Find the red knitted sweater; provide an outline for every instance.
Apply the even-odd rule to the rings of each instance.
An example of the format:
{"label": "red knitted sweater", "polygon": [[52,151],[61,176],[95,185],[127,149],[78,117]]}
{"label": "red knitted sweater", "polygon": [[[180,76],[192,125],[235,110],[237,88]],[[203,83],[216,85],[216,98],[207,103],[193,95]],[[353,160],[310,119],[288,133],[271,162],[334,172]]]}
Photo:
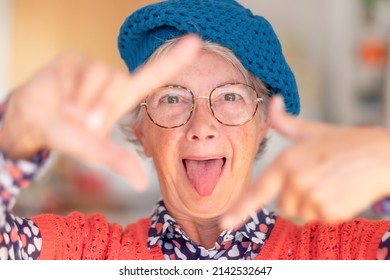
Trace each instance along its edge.
{"label": "red knitted sweater", "polygon": [[[120,225],[108,223],[104,216],[100,214],[85,216],[80,213],[74,212],[65,217],[49,214],[42,215],[32,218],[40,230],[43,242],[40,259],[164,259],[161,250],[157,245],[150,250],[147,249],[147,239],[150,222],[149,218],[142,219],[135,223],[129,225],[123,230]],[[375,259],[376,253],[382,237],[390,227],[390,222],[382,221],[371,221],[363,219],[357,219],[353,221],[332,226],[323,225],[319,223],[313,223],[302,226],[298,226],[285,219],[278,217],[275,226],[266,242],[257,259],[298,259],[302,260],[311,259]]]}

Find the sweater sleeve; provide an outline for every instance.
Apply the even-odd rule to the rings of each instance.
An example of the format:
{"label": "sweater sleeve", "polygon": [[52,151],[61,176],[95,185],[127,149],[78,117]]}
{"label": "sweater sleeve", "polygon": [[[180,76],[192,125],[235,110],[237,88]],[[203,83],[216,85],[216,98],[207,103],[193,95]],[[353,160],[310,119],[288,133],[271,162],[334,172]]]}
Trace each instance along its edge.
{"label": "sweater sleeve", "polygon": [[266,242],[258,259],[298,259],[302,260],[315,259],[328,259],[332,260],[343,259],[347,260],[364,259],[378,259],[378,250],[390,228],[390,221],[382,221],[359,219],[334,225],[328,225],[315,222],[299,226],[292,223],[291,221],[278,217],[277,221],[269,239]]}
{"label": "sweater sleeve", "polygon": [[39,259],[52,260],[58,259],[63,260],[91,260],[114,259],[120,258],[120,253],[122,249],[121,244],[123,237],[123,231],[121,225],[114,223],[109,223],[103,215],[98,213],[87,216],[78,212],[73,212],[65,216],[60,216],[53,214],[43,214],[32,218],[35,224],[39,227],[42,238],[42,248]]}
{"label": "sweater sleeve", "polygon": [[[37,174],[46,161],[49,155],[48,150],[42,150],[29,160],[11,160],[6,158],[1,150],[0,153],[0,260],[7,259],[34,259],[38,258],[41,247],[41,240],[39,230],[31,220],[26,218],[16,217],[11,212],[17,196],[22,188],[26,188]],[[0,123],[4,112],[5,105],[0,103]]]}

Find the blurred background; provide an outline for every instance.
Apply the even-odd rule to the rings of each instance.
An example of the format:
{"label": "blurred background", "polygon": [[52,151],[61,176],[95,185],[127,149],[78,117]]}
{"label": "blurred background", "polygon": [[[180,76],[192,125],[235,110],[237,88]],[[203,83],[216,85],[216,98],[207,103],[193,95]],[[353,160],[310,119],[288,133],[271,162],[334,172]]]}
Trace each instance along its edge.
{"label": "blurred background", "polygon": [[[242,4],[270,21],[279,37],[287,60],[296,76],[301,98],[301,118],[348,125],[378,125],[390,127],[390,63],[389,56],[390,34],[390,0],[297,0],[293,1],[277,0],[239,0]],[[95,1],[91,0],[0,0],[0,95],[3,99],[9,92],[31,76],[37,70],[62,52],[75,51],[104,62],[121,69],[126,70],[118,54],[116,43],[119,28],[126,16],[139,7],[158,1],[104,0]],[[111,221],[126,224],[149,214],[159,195],[158,186],[151,162],[145,159],[145,165],[151,175],[150,186],[147,192],[142,194],[137,193],[121,178],[107,170],[84,165],[72,159],[54,154],[48,168],[33,185],[21,194],[15,207],[16,215],[28,216],[43,212],[66,214],[73,210],[78,210],[87,214],[98,211],[105,213]],[[253,169],[256,175],[290,143],[271,132],[268,150]],[[134,149],[125,142],[118,130],[114,129],[113,138],[128,149]],[[367,211],[366,216],[376,217],[374,212]]]}

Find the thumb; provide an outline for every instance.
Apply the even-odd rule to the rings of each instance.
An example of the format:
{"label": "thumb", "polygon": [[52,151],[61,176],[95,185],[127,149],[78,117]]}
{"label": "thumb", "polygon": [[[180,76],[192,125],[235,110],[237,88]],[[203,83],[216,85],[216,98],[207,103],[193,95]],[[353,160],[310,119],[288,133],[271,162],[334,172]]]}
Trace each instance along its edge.
{"label": "thumb", "polygon": [[288,114],[285,110],[284,101],[282,96],[276,94],[271,100],[269,105],[268,116],[271,125],[274,130],[284,137],[291,140],[296,141],[302,138],[305,124],[305,122],[298,119]]}

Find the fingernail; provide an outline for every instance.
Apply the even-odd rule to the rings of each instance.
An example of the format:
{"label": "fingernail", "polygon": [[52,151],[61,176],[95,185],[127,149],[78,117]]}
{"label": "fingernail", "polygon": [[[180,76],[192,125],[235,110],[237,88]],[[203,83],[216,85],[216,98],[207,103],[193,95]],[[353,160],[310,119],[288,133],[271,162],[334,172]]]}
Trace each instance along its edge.
{"label": "fingernail", "polygon": [[102,121],[103,121],[102,114],[98,111],[94,111],[88,115],[85,122],[86,127],[92,130],[96,130],[101,127]]}

